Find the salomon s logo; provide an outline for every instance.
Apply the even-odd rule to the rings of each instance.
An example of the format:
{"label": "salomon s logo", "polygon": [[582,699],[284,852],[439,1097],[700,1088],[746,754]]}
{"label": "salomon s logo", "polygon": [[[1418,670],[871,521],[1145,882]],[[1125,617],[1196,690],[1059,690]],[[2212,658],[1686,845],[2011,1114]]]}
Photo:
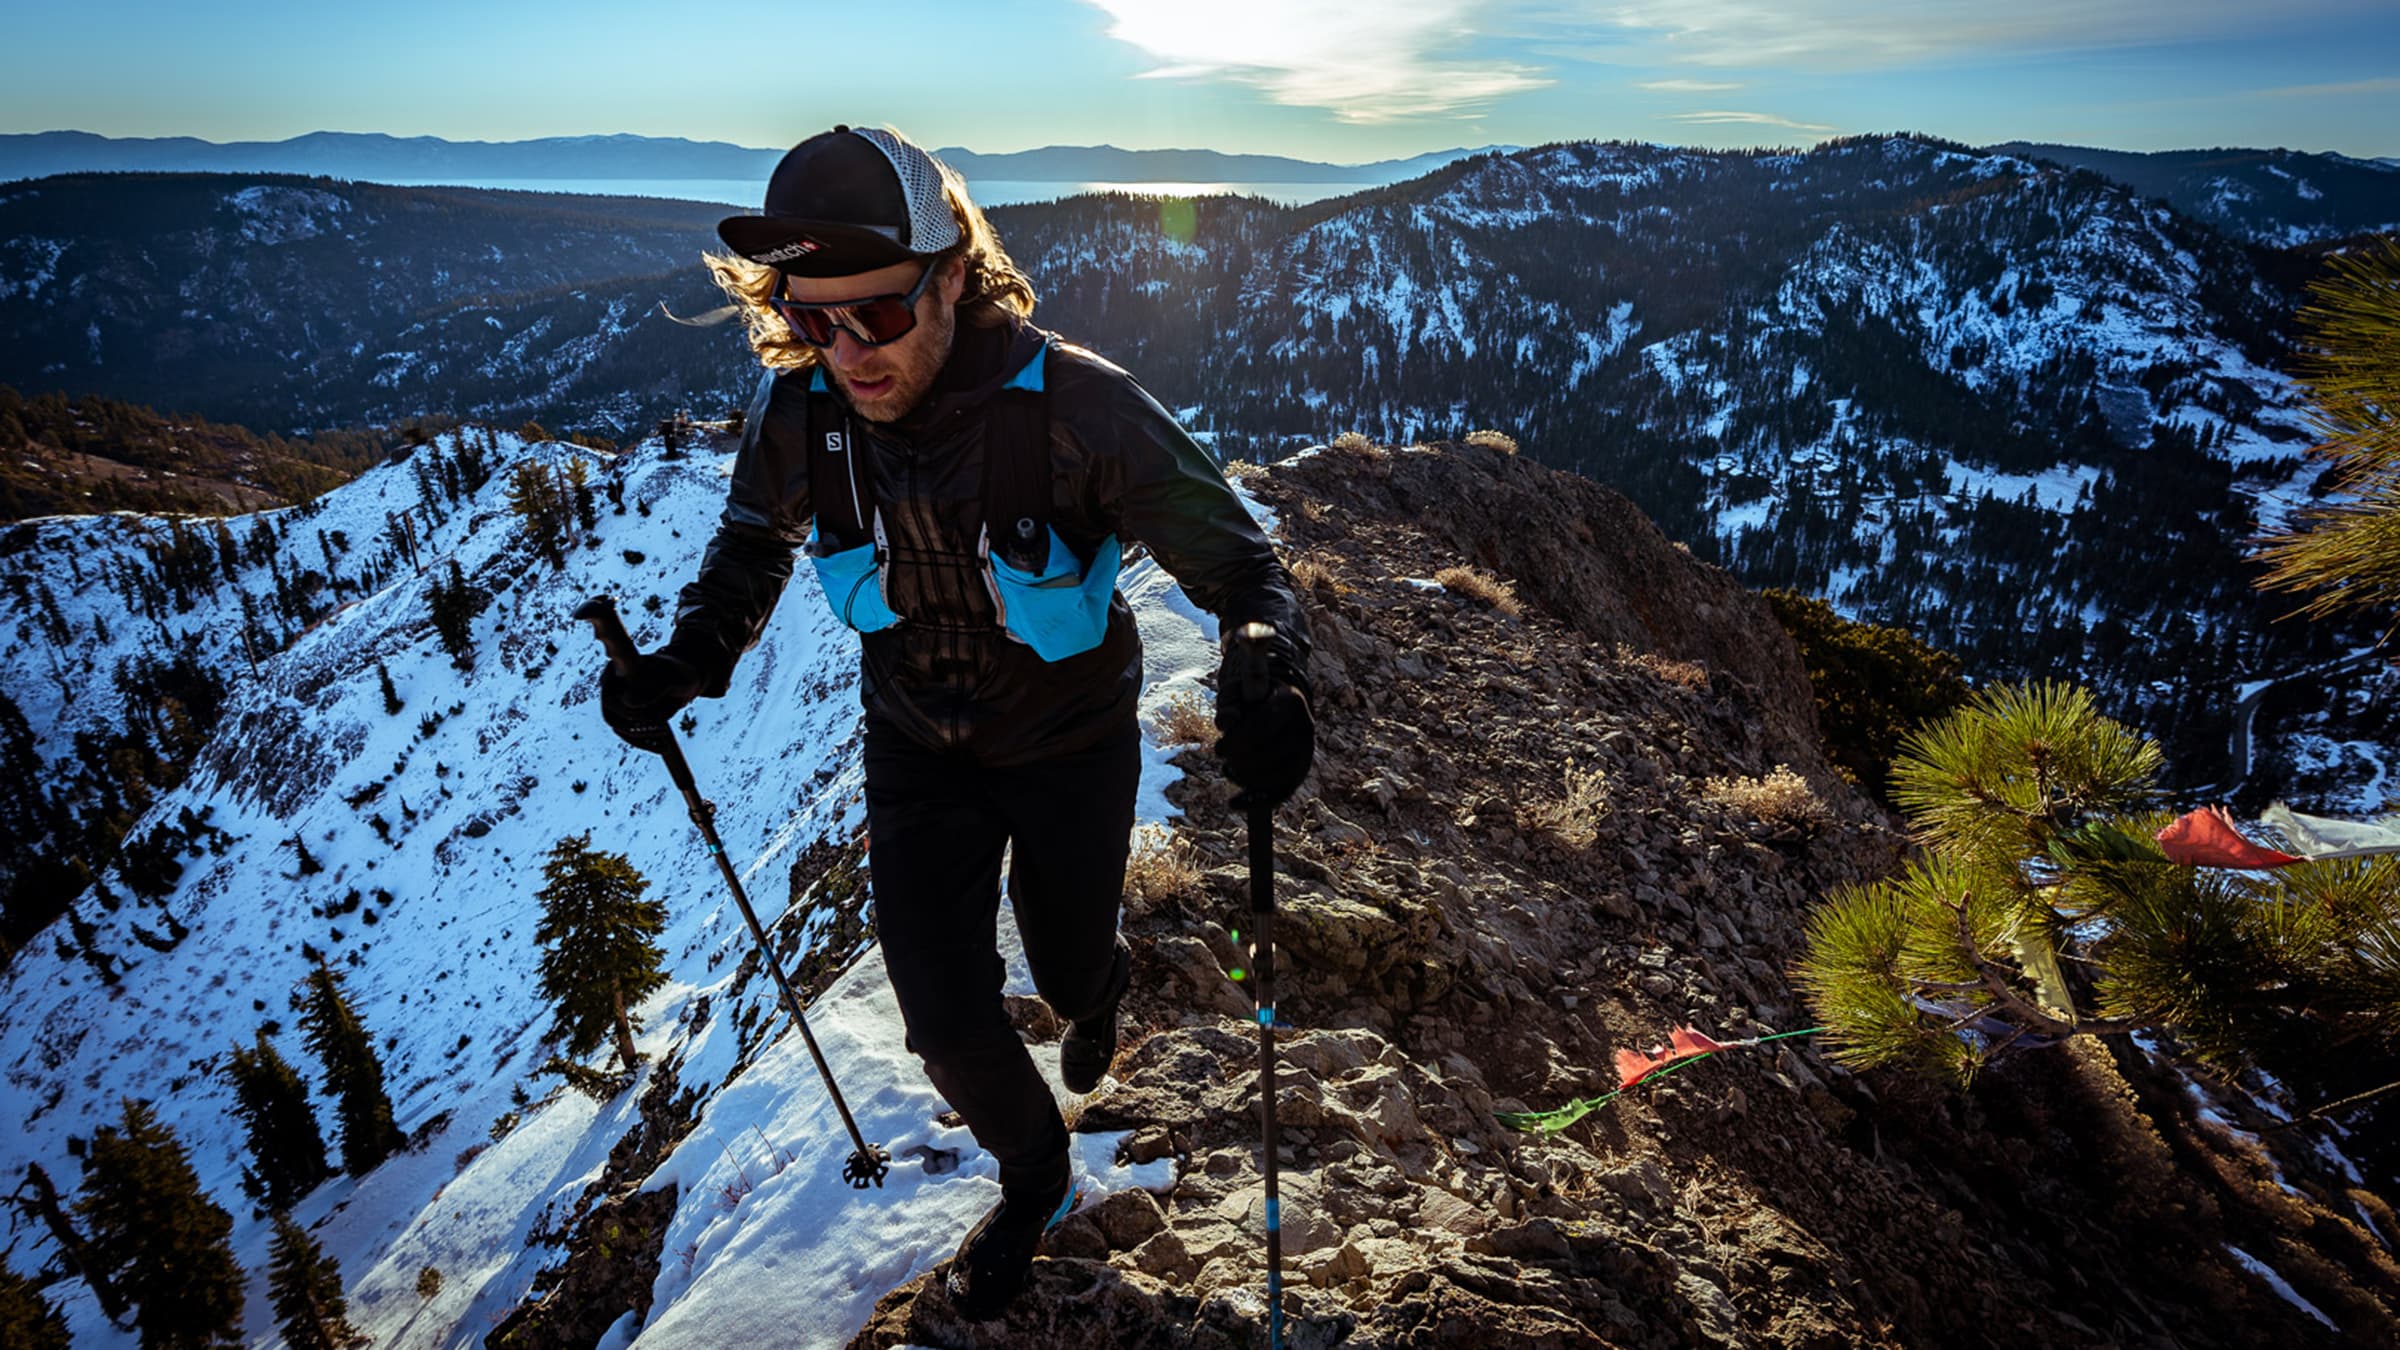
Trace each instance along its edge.
{"label": "salomon s logo", "polygon": [[828,454],[839,455],[845,453],[846,448],[844,432],[828,432],[825,437],[825,448]]}

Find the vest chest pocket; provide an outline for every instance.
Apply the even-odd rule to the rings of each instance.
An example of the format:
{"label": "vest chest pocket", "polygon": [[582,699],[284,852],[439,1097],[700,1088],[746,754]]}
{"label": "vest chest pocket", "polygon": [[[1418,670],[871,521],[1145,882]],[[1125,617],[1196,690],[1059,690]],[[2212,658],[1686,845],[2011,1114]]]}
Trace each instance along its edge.
{"label": "vest chest pocket", "polygon": [[1119,541],[1113,534],[1102,541],[1087,567],[1052,528],[1046,564],[1036,572],[1021,571],[989,548],[988,529],[980,545],[1001,623],[1010,636],[1032,648],[1045,662],[1056,662],[1097,647],[1106,635],[1109,608],[1122,558]]}
{"label": "vest chest pocket", "polygon": [[882,549],[871,543],[835,552],[820,532],[811,538],[807,550],[826,600],[840,621],[862,634],[879,631],[901,622],[901,617],[888,606],[883,587]]}

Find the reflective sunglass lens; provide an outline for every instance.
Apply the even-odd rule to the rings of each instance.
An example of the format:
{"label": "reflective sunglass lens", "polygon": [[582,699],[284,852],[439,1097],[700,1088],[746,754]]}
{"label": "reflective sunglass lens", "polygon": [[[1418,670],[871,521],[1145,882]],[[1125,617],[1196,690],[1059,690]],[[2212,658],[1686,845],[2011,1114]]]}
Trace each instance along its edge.
{"label": "reflective sunglass lens", "polygon": [[914,309],[895,298],[881,297],[856,307],[850,312],[871,341],[878,344],[892,341],[904,335],[915,325]]}
{"label": "reflective sunglass lens", "polygon": [[838,330],[845,330],[867,345],[883,345],[904,336],[915,327],[914,309],[897,297],[877,297],[858,304],[829,309],[808,307],[794,302],[778,301],[774,305],[799,337],[820,348],[833,345]]}
{"label": "reflective sunglass lens", "polygon": [[835,341],[836,327],[830,316],[821,311],[809,310],[795,310],[792,316],[804,339],[818,346],[829,346]]}

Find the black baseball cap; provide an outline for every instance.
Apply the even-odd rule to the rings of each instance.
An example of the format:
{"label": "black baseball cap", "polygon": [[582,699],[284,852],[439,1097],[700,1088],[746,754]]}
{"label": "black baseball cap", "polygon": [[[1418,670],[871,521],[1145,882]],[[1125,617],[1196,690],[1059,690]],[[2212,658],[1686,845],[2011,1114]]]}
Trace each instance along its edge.
{"label": "black baseball cap", "polygon": [[958,225],[944,193],[942,170],[924,150],[891,130],[840,126],[802,141],[785,155],[769,178],[761,214],[727,217],[718,223],[719,237],[739,255],[790,274],[810,277],[851,275],[938,253],[960,241]]}

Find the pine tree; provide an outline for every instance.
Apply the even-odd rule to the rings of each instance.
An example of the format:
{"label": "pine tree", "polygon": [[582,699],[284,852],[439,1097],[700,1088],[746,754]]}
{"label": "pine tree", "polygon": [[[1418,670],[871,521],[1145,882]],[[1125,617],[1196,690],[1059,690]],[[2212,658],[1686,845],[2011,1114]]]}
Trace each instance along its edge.
{"label": "pine tree", "polygon": [[15,1350],[68,1350],[70,1339],[64,1318],[46,1298],[34,1282],[0,1265],[0,1344]]}
{"label": "pine tree", "polygon": [[2160,747],[2098,713],[2085,690],[2046,685],[1986,689],[1964,709],[1911,738],[1892,775],[1894,795],[1926,851],[1894,879],[1837,893],[1811,917],[1797,979],[1830,1029],[1836,1058],[1858,1065],[1902,1063],[1967,1075],[1991,1055],[2022,1046],[2161,1028],[2216,1065],[2263,1064],[2296,1086],[2325,1087],[2400,1048],[2400,857],[2306,863],[2259,875],[2172,864],[2154,839],[2171,815],[2154,807]]}
{"label": "pine tree", "polygon": [[136,1305],[135,1323],[145,1347],[210,1347],[238,1345],[246,1281],[229,1247],[232,1218],[204,1194],[183,1148],[144,1101],[127,1098],[119,1124],[97,1129],[85,1153],[83,1195],[75,1207],[87,1224],[91,1251],[124,1295]]}
{"label": "pine tree", "polygon": [[2326,274],[2309,287],[2316,300],[2301,315],[2316,350],[2301,359],[2299,369],[2328,439],[2312,452],[2329,462],[2330,487],[2350,496],[2349,502],[2300,511],[2298,528],[2268,537],[2259,557],[2270,565],[2263,584],[2272,589],[2315,592],[2302,611],[2319,616],[2357,608],[2400,615],[2400,240],[2387,238],[2353,253],[2329,256]]}
{"label": "pine tree", "polygon": [[324,870],[322,864],[308,849],[301,835],[295,832],[288,842],[295,852],[298,870],[297,875],[303,877],[319,874]]}
{"label": "pine tree", "polygon": [[82,1278],[92,1290],[103,1314],[111,1323],[123,1324],[127,1310],[125,1299],[91,1245],[69,1220],[53,1181],[38,1163],[27,1163],[25,1183],[7,1199],[26,1219],[43,1224],[69,1273]]}
{"label": "pine tree", "polygon": [[454,665],[463,670],[471,669],[473,664],[472,623],[490,599],[481,589],[469,585],[459,563],[453,558],[448,564],[446,580],[438,579],[428,585],[428,599],[431,618],[444,649],[452,656]]}
{"label": "pine tree", "polygon": [[589,466],[585,460],[579,458],[568,463],[566,477],[566,490],[571,499],[576,520],[582,530],[588,533],[598,527],[597,503],[589,482]]}
{"label": "pine tree", "polygon": [[239,546],[224,519],[220,517],[214,522],[213,539],[220,573],[224,581],[230,584],[238,583],[241,564]]}
{"label": "pine tree", "polygon": [[531,459],[519,464],[511,474],[508,496],[509,508],[523,521],[526,535],[538,553],[555,566],[563,564],[574,507],[563,487],[562,476],[551,467]]}
{"label": "pine tree", "polygon": [[370,1036],[346,999],[338,977],[320,960],[305,982],[299,1017],[308,1048],[317,1056],[324,1072],[323,1090],[338,1101],[339,1141],[346,1173],[362,1177],[405,1143],[394,1122],[380,1061]]}
{"label": "pine tree", "polygon": [[642,898],[649,884],[623,855],[592,850],[589,832],[560,839],[544,863],[545,886],[536,894],[544,909],[535,937],[546,948],[538,969],[543,990],[557,1009],[550,1034],[564,1041],[569,1056],[587,1055],[614,1031],[623,1067],[629,1070],[638,1062],[627,1008],[665,984],[661,949],[651,940],[665,928],[666,914],[664,903]]}
{"label": "pine tree", "polygon": [[405,706],[397,692],[385,663],[379,660],[376,665],[383,702],[387,715],[397,715]]}
{"label": "pine tree", "polygon": [[323,1139],[311,1110],[306,1086],[297,1071],[279,1055],[263,1028],[256,1034],[255,1049],[232,1048],[226,1070],[235,1090],[237,1113],[245,1124],[253,1166],[244,1172],[244,1192],[278,1210],[294,1205],[332,1175]]}
{"label": "pine tree", "polygon": [[338,1263],[324,1252],[310,1234],[285,1213],[274,1215],[275,1237],[271,1246],[270,1297],[287,1343],[294,1350],[343,1350],[368,1344],[370,1339],[349,1323]]}

